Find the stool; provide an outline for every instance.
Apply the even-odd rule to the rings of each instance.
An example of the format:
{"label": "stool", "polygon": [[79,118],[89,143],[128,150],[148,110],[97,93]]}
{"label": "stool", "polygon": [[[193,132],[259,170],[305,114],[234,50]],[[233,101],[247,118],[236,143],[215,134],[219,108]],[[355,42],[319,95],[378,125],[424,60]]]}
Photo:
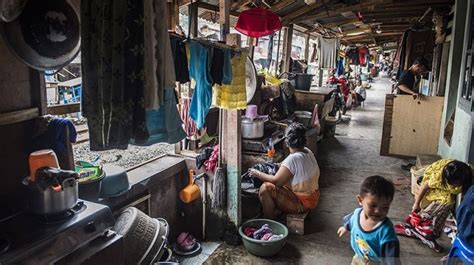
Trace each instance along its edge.
{"label": "stool", "polygon": [[305,213],[297,214],[287,214],[286,219],[288,229],[290,233],[298,234],[300,235],[304,235],[305,230],[304,229],[304,223],[307,218],[309,218],[309,213],[311,212],[303,212]]}
{"label": "stool", "polygon": [[474,264],[474,249],[470,249],[468,245],[462,241],[459,237],[456,237],[455,241],[454,241],[449,253],[447,262],[446,263],[447,265],[456,264],[456,260],[460,260],[461,261],[465,264]]}

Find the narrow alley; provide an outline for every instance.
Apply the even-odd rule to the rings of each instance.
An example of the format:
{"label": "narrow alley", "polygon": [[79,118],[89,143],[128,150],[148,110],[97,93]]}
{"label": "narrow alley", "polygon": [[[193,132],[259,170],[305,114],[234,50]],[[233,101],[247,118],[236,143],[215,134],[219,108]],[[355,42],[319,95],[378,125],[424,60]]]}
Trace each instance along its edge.
{"label": "narrow alley", "polygon": [[[390,83],[387,77],[380,77],[375,79],[371,89],[367,90],[367,99],[364,106],[348,112],[342,123],[337,125],[335,138],[322,140],[318,146],[317,160],[321,168],[320,184],[321,194],[321,200],[317,208],[312,211],[307,234],[303,236],[291,235],[285,247],[277,256],[266,259],[259,258],[248,253],[243,246],[233,247],[223,245],[207,260],[205,264],[272,264],[276,263],[285,264],[350,264],[353,254],[348,236],[339,239],[336,232],[342,221],[342,217],[358,206],[355,198],[359,191],[358,187],[365,177],[373,175],[381,175],[391,179],[395,184],[396,190],[395,197],[390,210],[389,216],[394,223],[402,221],[409,212],[413,203],[413,196],[410,192],[410,177],[408,171],[403,171],[400,166],[412,161],[389,157],[379,156],[383,120],[385,95],[390,92]],[[440,258],[444,255],[436,253],[415,239],[399,237],[400,241],[402,264],[440,264]],[[449,239],[444,234],[438,242],[446,249],[450,247]]]}

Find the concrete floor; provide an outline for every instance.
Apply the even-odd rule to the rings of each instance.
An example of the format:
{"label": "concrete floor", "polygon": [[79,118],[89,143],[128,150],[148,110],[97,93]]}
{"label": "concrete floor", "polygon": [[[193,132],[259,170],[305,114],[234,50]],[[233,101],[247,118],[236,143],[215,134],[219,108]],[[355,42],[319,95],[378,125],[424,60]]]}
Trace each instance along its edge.
{"label": "concrete floor", "polygon": [[[409,212],[413,203],[413,197],[410,192],[410,181],[409,172],[401,170],[400,165],[411,161],[388,157],[379,156],[383,119],[385,94],[390,92],[390,84],[387,78],[376,78],[371,89],[367,90],[368,97],[364,107],[349,111],[343,122],[336,127],[336,137],[331,139],[323,139],[319,145],[317,157],[321,170],[320,182],[321,196],[320,203],[316,209],[312,211],[310,220],[306,224],[306,229],[310,231],[304,236],[290,235],[286,245],[279,254],[271,258],[259,258],[248,253],[243,246],[233,247],[223,244],[207,259],[206,264],[349,264],[353,255],[347,235],[342,239],[337,236],[336,232],[344,215],[353,211],[358,205],[355,198],[358,192],[360,184],[365,177],[377,174],[392,179],[396,186],[396,194],[389,215],[393,222],[402,221]],[[400,237],[402,264],[440,264],[439,260],[443,253],[435,253],[419,241],[414,239]],[[450,246],[449,239],[444,235],[438,242],[447,250]]]}

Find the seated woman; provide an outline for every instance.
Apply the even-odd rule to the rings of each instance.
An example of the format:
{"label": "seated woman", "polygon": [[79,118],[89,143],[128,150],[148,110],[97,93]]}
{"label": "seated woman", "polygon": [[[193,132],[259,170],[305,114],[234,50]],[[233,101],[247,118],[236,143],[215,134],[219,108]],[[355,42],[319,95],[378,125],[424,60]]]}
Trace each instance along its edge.
{"label": "seated woman", "polygon": [[264,217],[274,219],[276,210],[278,209],[285,213],[302,213],[315,208],[318,203],[320,195],[318,182],[320,173],[318,164],[312,151],[305,147],[306,139],[306,129],[301,123],[292,123],[288,128],[286,134],[286,142],[289,147],[290,155],[282,162],[280,167],[274,176],[259,171],[251,168],[250,173],[264,182],[260,188],[259,193],[259,198],[262,205]]}
{"label": "seated woman", "polygon": [[354,90],[356,94],[357,99],[356,97],[357,103],[359,105],[361,105],[361,102],[365,101],[366,97],[367,96],[366,91],[364,87],[362,87],[360,79],[356,81],[356,86]]}

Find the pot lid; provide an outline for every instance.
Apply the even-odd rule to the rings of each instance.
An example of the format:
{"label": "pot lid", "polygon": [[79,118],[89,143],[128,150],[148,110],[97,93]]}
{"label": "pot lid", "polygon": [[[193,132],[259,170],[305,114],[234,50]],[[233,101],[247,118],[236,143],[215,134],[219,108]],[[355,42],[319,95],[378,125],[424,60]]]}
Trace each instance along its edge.
{"label": "pot lid", "polygon": [[80,26],[78,14],[74,8],[65,0],[45,0],[41,1],[33,0],[28,0],[19,18],[7,23],[0,23],[0,32],[5,42],[10,49],[22,62],[35,69],[44,71],[58,69],[68,64],[76,57],[80,50]]}
{"label": "pot lid", "polygon": [[255,93],[257,86],[257,74],[255,66],[250,57],[247,57],[246,64],[246,91],[247,103],[249,103],[252,99]]}
{"label": "pot lid", "polygon": [[257,38],[273,34],[275,32],[281,29],[281,25],[280,18],[273,12],[269,10],[259,7],[254,9],[246,10],[240,13],[238,20],[235,27],[236,30],[247,36]]}

